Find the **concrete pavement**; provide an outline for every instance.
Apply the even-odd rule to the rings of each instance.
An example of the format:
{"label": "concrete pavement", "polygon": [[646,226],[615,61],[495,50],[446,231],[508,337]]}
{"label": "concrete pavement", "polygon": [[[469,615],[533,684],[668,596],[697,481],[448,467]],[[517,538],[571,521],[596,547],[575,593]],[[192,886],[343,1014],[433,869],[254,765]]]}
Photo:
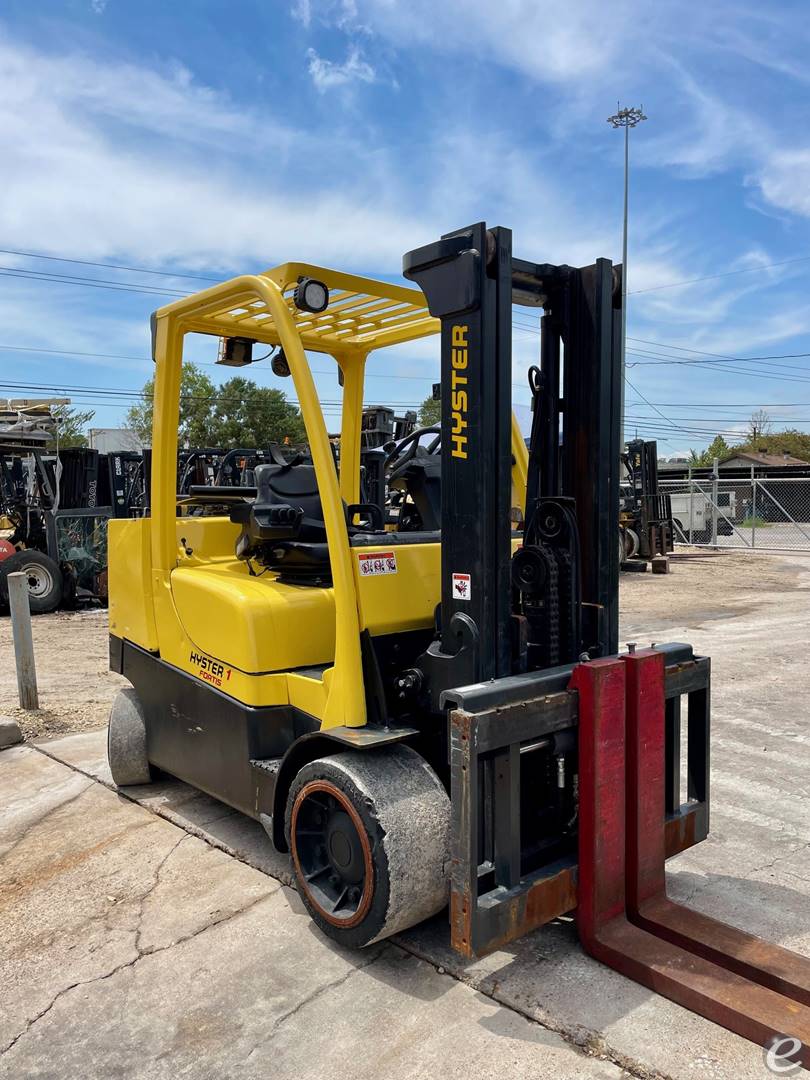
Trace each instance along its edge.
{"label": "concrete pavement", "polygon": [[623,1074],[614,1064],[590,1058],[549,1030],[486,997],[391,942],[356,954],[341,950],[315,930],[294,893],[278,881],[27,745],[0,753],[0,801],[5,809],[0,830],[0,1078],[58,1080],[110,1077],[165,1078],[276,1077],[318,1080],[381,1077],[586,1078],[616,1080]]}
{"label": "concrete pavement", "polygon": [[[422,1077],[450,1076],[669,1077],[684,1080],[763,1080],[762,1050],[631,983],[583,955],[570,922],[558,922],[475,964],[463,965],[448,950],[446,922],[440,917],[371,953],[344,954],[311,927],[290,888],[288,860],[273,853],[260,826],[175,780],[162,781],[120,797],[108,789],[103,732],[90,732],[0,752],[0,1045],[0,1077],[183,1076]],[[799,560],[775,560],[767,591],[718,613],[708,589],[688,616],[667,608],[667,590],[682,588],[675,574],[644,581],[653,615],[630,612],[623,619],[624,640],[687,640],[713,657],[713,802],[711,839],[669,863],[670,894],[699,909],[810,955],[810,716],[805,646],[810,630],[810,574]]]}

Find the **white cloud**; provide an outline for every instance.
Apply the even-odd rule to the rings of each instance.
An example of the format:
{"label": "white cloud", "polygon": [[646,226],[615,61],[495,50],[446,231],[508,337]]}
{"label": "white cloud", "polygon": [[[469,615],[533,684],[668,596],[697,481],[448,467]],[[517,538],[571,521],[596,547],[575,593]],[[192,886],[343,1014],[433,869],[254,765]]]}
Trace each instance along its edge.
{"label": "white cloud", "polygon": [[291,14],[293,18],[301,23],[305,28],[309,28],[311,23],[312,15],[310,0],[296,0],[291,9]]}
{"label": "white cloud", "polygon": [[[83,257],[117,259],[124,254],[150,266],[178,259],[190,267],[267,265],[290,258],[336,263],[349,269],[396,268],[403,251],[436,230],[421,224],[403,206],[401,187],[378,151],[365,170],[361,146],[348,161],[340,133],[299,132],[264,111],[238,108],[226,97],[196,83],[183,67],[163,71],[90,59],[80,54],[54,56],[0,42],[0,154],[15,167],[9,170],[0,209],[0,231],[7,246]],[[315,138],[320,156],[318,174],[305,167]],[[267,155],[272,150],[274,167],[268,180]],[[387,181],[380,187],[380,170]]]}
{"label": "white cloud", "polygon": [[760,188],[763,197],[767,202],[776,207],[806,217],[810,217],[810,146],[791,150],[781,150],[771,155],[761,166],[758,172],[749,179]]}
{"label": "white cloud", "polygon": [[371,83],[376,82],[376,71],[362,56],[360,49],[355,46],[350,46],[346,60],[341,64],[320,57],[314,49],[309,49],[307,53],[309,73],[317,90],[321,93],[356,82]]}
{"label": "white cloud", "polygon": [[372,31],[399,45],[425,47],[441,52],[465,55],[475,63],[481,55],[533,77],[553,81],[606,69],[610,65],[620,41],[632,31],[634,20],[628,16],[638,0],[620,0],[608,6],[598,0],[581,0],[558,11],[550,19],[547,6],[534,0],[445,0],[438,4],[433,0],[410,0],[405,4],[393,3],[389,0],[352,0],[336,5],[333,0],[322,0],[319,6],[326,20],[332,15],[336,24],[346,29],[359,28]]}

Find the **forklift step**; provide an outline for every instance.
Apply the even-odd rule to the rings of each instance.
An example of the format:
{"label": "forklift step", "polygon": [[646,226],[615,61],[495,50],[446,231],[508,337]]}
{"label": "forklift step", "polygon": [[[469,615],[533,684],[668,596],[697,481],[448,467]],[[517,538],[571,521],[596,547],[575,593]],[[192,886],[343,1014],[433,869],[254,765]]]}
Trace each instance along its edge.
{"label": "forklift step", "polygon": [[291,673],[304,678],[319,682],[323,682],[324,672],[334,665],[330,663],[328,664],[317,665],[306,668],[300,668],[296,669]]}
{"label": "forklift step", "polygon": [[[646,902],[665,896],[663,830],[659,811],[664,802],[664,657],[650,649],[627,656],[581,664],[575,671],[571,686],[578,691],[580,764],[578,930],[585,950],[611,968],[763,1047],[787,1031],[800,1042],[797,1061],[810,1066],[810,1010],[803,995],[807,961],[749,937],[756,947],[742,957],[742,937],[726,952],[723,938],[709,926],[704,944],[682,931],[674,938],[659,933]],[[689,910],[667,901],[670,911],[690,917]],[[739,932],[715,923],[732,937]],[[634,925],[642,911],[643,925]],[[747,977],[756,968],[758,978]]]}
{"label": "forklift step", "polygon": [[283,758],[278,756],[278,758],[256,759],[251,759],[250,764],[253,768],[276,777],[277,777]]}

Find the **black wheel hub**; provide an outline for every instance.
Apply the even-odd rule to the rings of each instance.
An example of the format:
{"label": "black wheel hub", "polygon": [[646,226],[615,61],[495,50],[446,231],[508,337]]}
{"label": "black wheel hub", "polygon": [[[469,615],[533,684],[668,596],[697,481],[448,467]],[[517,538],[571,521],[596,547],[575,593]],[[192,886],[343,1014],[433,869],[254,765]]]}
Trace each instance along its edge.
{"label": "black wheel hub", "polygon": [[311,900],[330,922],[344,923],[358,916],[366,894],[366,852],[356,824],[346,807],[326,789],[303,790],[297,804],[293,833],[294,851],[304,886]]}
{"label": "black wheel hub", "polygon": [[358,884],[363,881],[364,875],[363,852],[357,832],[352,821],[344,811],[338,810],[329,816],[327,827],[327,853],[331,864],[344,880],[352,884]]}

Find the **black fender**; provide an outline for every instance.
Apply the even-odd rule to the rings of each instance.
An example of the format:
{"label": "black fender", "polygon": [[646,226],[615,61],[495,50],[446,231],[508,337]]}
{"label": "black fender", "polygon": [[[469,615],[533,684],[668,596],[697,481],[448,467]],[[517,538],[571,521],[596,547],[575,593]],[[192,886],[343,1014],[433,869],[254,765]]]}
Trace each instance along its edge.
{"label": "black fender", "polygon": [[362,727],[337,727],[305,734],[297,739],[286,752],[279,766],[273,797],[272,819],[268,822],[267,815],[260,815],[261,822],[278,852],[287,852],[289,848],[284,826],[286,806],[289,791],[295,777],[302,768],[313,760],[349,749],[364,751],[370,751],[410,739],[418,734],[417,729],[408,727],[380,727],[367,725]]}

